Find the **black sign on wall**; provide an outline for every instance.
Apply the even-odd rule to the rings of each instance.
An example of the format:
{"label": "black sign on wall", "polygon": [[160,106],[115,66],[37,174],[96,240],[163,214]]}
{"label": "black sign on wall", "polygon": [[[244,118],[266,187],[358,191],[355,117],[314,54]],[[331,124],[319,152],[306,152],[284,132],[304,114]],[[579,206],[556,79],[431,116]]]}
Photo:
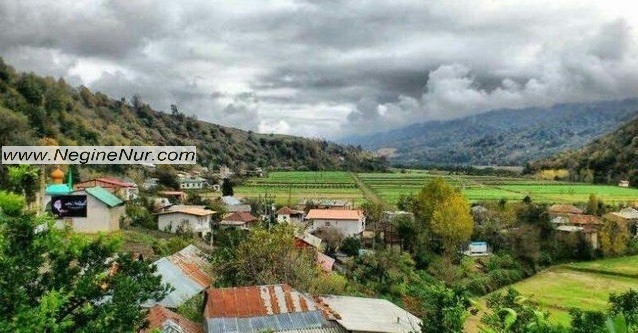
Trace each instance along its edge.
{"label": "black sign on wall", "polygon": [[57,196],[53,196],[51,200],[51,212],[56,215],[60,218],[67,217],[87,217],[87,195],[59,195]]}

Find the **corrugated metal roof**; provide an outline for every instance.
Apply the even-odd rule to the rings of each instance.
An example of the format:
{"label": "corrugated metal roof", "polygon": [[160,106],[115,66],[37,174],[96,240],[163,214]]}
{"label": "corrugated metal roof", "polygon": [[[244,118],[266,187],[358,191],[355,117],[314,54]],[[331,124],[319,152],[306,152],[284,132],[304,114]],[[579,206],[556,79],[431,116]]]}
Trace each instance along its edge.
{"label": "corrugated metal roof", "polygon": [[[204,333],[203,327],[198,324],[191,321],[182,316],[159,305],[150,308],[146,318],[148,324],[147,328],[141,330],[139,333],[147,333],[154,332],[155,329],[158,329],[162,332],[200,333]],[[173,331],[169,330],[173,328]]]}
{"label": "corrugated metal roof", "polygon": [[320,328],[327,324],[322,312],[317,308],[313,300],[284,284],[285,285],[271,285],[227,288],[211,289],[207,290],[207,302],[204,313],[207,320],[208,332],[260,332],[270,329],[278,331],[306,328]]}
{"label": "corrugated metal roof", "polygon": [[359,210],[352,210],[316,209],[311,209],[305,218],[309,220],[314,219],[320,219],[343,220],[357,220],[364,214]]}
{"label": "corrugated metal roof", "polygon": [[145,306],[151,306],[157,304],[170,308],[174,308],[178,307],[208,287],[212,282],[211,277],[207,274],[205,270],[208,264],[201,251],[193,245],[190,245],[180,251],[168,257],[163,257],[153,263],[157,266],[157,274],[162,276],[162,282],[170,284],[175,289],[159,302],[148,302]]}
{"label": "corrugated metal roof", "polygon": [[327,306],[332,314],[334,313],[338,323],[349,331],[372,332],[403,333],[420,331],[421,320],[407,311],[386,300],[380,299],[330,295],[318,298],[321,306]]}
{"label": "corrugated metal roof", "polygon": [[347,333],[347,330],[346,330],[342,327],[338,325],[334,325],[332,326],[317,328],[306,328],[289,330],[281,331],[277,331],[277,333]]}
{"label": "corrugated metal roof", "polygon": [[629,207],[623,209],[618,212],[614,212],[610,214],[623,218],[631,220],[632,219],[638,219],[638,210]]}
{"label": "corrugated metal roof", "polygon": [[240,205],[241,203],[241,201],[235,197],[233,196],[222,196],[221,199],[225,205]]}
{"label": "corrugated metal roof", "polygon": [[93,196],[105,204],[110,207],[114,207],[124,203],[123,201],[111,193],[100,186],[89,188],[84,189],[84,191]]}

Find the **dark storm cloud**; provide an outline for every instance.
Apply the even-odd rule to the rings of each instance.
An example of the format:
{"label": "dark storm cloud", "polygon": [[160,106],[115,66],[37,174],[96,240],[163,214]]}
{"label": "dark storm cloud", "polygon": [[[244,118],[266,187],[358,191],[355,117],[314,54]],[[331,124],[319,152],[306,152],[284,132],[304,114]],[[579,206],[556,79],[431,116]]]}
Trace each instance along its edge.
{"label": "dark storm cloud", "polygon": [[429,2],[417,1],[238,1],[228,2],[189,0],[176,2],[108,0],[87,2],[67,1],[0,1],[0,55],[19,69],[63,77],[75,84],[84,84],[118,98],[139,94],[156,109],[165,110],[176,103],[181,111],[212,122],[253,130],[328,137],[387,129],[432,119],[449,119],[501,107],[512,107],[635,96],[638,91],[638,59],[635,34],[636,18],[626,3],[539,1],[520,2],[476,1]]}

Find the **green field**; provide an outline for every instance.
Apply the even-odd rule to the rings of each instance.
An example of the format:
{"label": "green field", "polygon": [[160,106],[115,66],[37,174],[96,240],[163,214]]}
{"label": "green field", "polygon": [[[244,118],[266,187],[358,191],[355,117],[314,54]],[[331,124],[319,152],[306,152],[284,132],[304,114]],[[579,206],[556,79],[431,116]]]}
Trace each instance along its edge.
{"label": "green field", "polygon": [[520,201],[528,194],[535,202],[558,203],[571,203],[586,202],[590,194],[594,193],[605,202],[611,203],[638,202],[638,189],[623,188],[612,186],[545,181],[522,177],[516,178],[509,177],[485,176],[452,175],[444,172],[410,171],[403,173],[360,173],[356,175],[368,190],[364,192],[348,172],[290,172],[272,172],[265,178],[253,178],[235,188],[236,195],[243,197],[255,197],[267,195],[274,198],[278,204],[294,204],[304,199],[342,199],[352,201],[356,206],[366,200],[366,195],[374,197],[391,206],[395,205],[400,195],[417,194],[428,181],[435,177],[442,177],[454,186],[460,187],[471,202],[506,199],[512,201]]}
{"label": "green field", "polygon": [[265,178],[254,178],[249,180],[242,185],[234,188],[235,195],[242,197],[263,197],[267,195],[275,200],[276,203],[284,205],[290,204],[294,205],[305,199],[317,200],[326,199],[330,199],[334,200],[339,199],[351,201],[357,206],[364,202],[364,197],[361,191],[356,185],[351,176],[346,172],[296,172],[272,172]]}
{"label": "green field", "polygon": [[564,265],[559,266],[512,285],[517,290],[524,295],[529,296],[542,307],[550,311],[553,321],[568,325],[569,321],[568,308],[577,307],[582,309],[603,310],[607,308],[609,294],[613,292],[623,292],[631,288],[638,289],[638,256],[627,257],[601,260]]}

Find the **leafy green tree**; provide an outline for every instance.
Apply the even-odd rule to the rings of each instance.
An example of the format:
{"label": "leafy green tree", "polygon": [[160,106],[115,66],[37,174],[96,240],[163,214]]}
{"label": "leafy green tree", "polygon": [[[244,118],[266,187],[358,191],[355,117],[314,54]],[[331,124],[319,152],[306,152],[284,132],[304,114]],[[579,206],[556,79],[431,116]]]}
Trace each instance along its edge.
{"label": "leafy green tree", "polygon": [[575,308],[568,310],[571,318],[571,327],[573,333],[607,333],[608,331],[606,325],[607,317],[604,312],[591,310],[583,310]]}
{"label": "leafy green tree", "polygon": [[[0,234],[2,238],[0,245],[0,327],[7,332],[99,332],[134,331],[140,328],[144,321],[145,312],[141,304],[149,300],[163,298],[168,287],[161,285],[160,277],[154,275],[155,267],[134,258],[129,254],[117,252],[119,240],[101,237],[90,240],[82,236],[70,234],[68,230],[60,230],[54,227],[54,221],[47,218],[30,215],[20,215],[15,217],[0,216]],[[36,225],[46,225],[35,232]]]}
{"label": "leafy green tree", "polygon": [[394,250],[378,250],[373,253],[367,253],[356,258],[350,265],[350,270],[349,277],[356,282],[361,284],[373,294],[383,294],[396,297],[400,297],[405,294],[411,284],[419,279],[414,270],[415,263],[409,254]]}
{"label": "leafy green tree", "polygon": [[19,165],[8,168],[9,179],[14,192],[23,194],[28,204],[29,204],[35,201],[37,193],[39,189],[39,169],[30,165]]}
{"label": "leafy green tree", "polygon": [[624,254],[629,240],[629,233],[628,228],[625,222],[614,218],[603,218],[603,225],[599,234],[599,238],[602,251],[607,256],[616,256]]}
{"label": "leafy green tree", "polygon": [[459,289],[451,289],[441,285],[434,285],[426,290],[422,298],[422,305],[424,314],[422,320],[421,333],[434,333],[443,332],[458,333],[463,332],[464,325],[469,313],[468,309],[470,308],[471,302],[464,291]]}
{"label": "leafy green tree", "polygon": [[609,311],[611,315],[623,315],[625,319],[628,326],[638,331],[638,290],[631,289],[626,292],[621,294],[611,293],[609,300],[611,306]]}
{"label": "leafy green tree", "polygon": [[340,247],[341,251],[350,256],[354,256],[359,254],[359,250],[363,247],[362,246],[360,239],[355,237],[348,237],[343,240],[343,241]]}
{"label": "leafy green tree", "polygon": [[0,191],[0,215],[17,216],[21,213],[24,208],[26,204],[24,197],[20,195],[9,192],[4,191]]}
{"label": "leafy green tree", "polygon": [[454,188],[441,177],[437,177],[427,183],[417,196],[415,211],[416,218],[421,221],[427,226],[430,222],[437,207],[438,207],[443,203],[460,192],[459,190]]}
{"label": "leafy green tree", "polygon": [[158,184],[167,188],[174,189],[180,189],[180,183],[174,168],[167,164],[163,164],[158,166],[155,172],[155,177],[158,178]]}

